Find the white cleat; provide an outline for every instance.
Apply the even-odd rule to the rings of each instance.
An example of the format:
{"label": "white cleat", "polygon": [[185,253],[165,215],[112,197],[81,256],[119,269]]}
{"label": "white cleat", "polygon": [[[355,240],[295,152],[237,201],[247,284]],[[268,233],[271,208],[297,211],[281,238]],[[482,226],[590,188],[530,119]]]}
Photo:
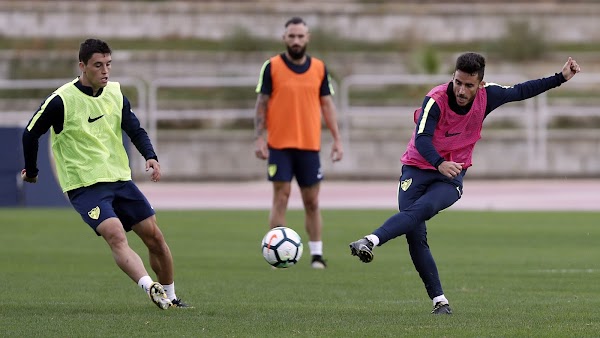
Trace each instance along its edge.
{"label": "white cleat", "polygon": [[154,282],[149,289],[149,295],[152,301],[161,309],[165,310],[172,306],[171,300],[169,300],[163,287],[160,283]]}

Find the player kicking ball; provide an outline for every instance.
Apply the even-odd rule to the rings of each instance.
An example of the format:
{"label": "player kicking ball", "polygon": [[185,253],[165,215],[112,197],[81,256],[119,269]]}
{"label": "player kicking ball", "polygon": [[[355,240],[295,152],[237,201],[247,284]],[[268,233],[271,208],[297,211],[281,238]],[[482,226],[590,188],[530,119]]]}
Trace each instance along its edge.
{"label": "player kicking ball", "polygon": [[576,61],[569,57],[561,71],[549,77],[528,81],[509,87],[505,87],[483,81],[486,61],[482,55],[475,53],[464,53],[457,58],[452,81],[435,87],[426,95],[421,107],[414,112],[416,127],[401,160],[403,165],[398,190],[398,204],[399,212],[392,216],[370,234],[350,244],[351,255],[358,257],[362,262],[369,263],[374,259],[373,250],[375,246],[380,246],[397,237],[405,235],[413,263],[433,304],[432,314],[452,314],[448,300],[444,294],[436,265],[427,242],[427,230],[425,222],[460,199],[463,192],[463,178],[471,165],[474,146],[481,137],[481,132],[484,120],[491,112],[505,103],[523,100],[539,95],[568,81],[581,70]]}
{"label": "player kicking ball", "polygon": [[[37,155],[40,137],[51,129],[51,141],[58,179],[63,192],[67,194],[71,204],[92,230],[106,241],[118,267],[143,289],[159,308],[190,307],[175,295],[173,257],[157,222],[154,209],[132,180],[128,156],[123,145],[122,132],[126,133],[146,161],[146,171],[152,169],[150,178],[154,183],[161,179],[160,165],[148,135],[131,109],[130,101],[123,95],[119,83],[108,81],[112,64],[111,50],[106,42],[96,39],[87,39],[80,45],[78,66],[81,72],[80,76],[60,87],[47,97],[29,122],[23,133],[23,147],[25,163],[21,176],[25,182],[36,183],[38,178]],[[150,277],[140,257],[128,244],[126,233],[132,229],[148,249],[150,264],[157,277],[157,282]]]}

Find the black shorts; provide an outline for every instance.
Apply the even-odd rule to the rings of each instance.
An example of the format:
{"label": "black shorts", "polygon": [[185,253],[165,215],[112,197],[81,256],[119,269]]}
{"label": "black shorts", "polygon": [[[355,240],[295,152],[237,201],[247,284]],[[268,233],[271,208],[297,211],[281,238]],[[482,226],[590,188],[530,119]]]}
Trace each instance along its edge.
{"label": "black shorts", "polygon": [[294,176],[300,187],[308,187],[320,182],[323,178],[320,162],[319,152],[306,150],[292,149],[277,149],[269,148],[268,171],[268,179],[271,181],[290,182]]}
{"label": "black shorts", "polygon": [[131,181],[119,181],[117,182],[99,183],[86,187],[78,188],[67,192],[70,202],[86,223],[100,236],[96,230],[98,225],[108,218],[117,217],[121,222],[125,231],[130,231],[132,226],[155,214],[154,210],[148,201],[135,184]]}

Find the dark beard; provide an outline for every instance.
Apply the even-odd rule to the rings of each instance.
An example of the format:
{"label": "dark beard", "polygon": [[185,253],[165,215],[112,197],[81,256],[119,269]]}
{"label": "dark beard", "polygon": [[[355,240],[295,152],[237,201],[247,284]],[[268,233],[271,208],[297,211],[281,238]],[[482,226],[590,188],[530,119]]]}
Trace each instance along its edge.
{"label": "dark beard", "polygon": [[287,47],[287,51],[290,56],[293,60],[299,60],[303,58],[306,52],[306,46],[301,49],[298,51],[297,52],[292,49],[292,47],[288,46]]}

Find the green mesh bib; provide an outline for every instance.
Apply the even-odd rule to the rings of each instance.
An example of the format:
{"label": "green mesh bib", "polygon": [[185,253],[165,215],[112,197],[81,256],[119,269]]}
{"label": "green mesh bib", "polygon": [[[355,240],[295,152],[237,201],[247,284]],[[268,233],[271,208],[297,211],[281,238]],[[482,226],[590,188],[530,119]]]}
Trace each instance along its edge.
{"label": "green mesh bib", "polygon": [[51,143],[59,181],[63,192],[90,185],[100,182],[111,182],[131,180],[131,173],[128,157],[122,142],[122,131],[121,127],[123,100],[123,96],[118,82],[109,82],[98,97],[92,97],[81,92],[74,84],[78,79],[57,88],[55,93],[61,97],[64,107],[64,123],[62,132],[57,135],[51,127]]}

